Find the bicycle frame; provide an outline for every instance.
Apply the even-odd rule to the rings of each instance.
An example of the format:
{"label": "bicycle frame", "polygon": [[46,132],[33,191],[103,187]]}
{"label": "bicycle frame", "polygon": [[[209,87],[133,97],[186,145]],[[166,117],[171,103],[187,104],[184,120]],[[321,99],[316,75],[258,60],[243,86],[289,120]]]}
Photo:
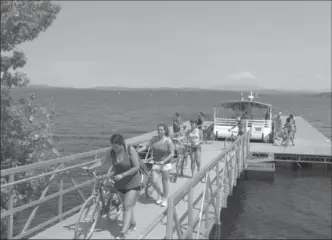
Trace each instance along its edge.
{"label": "bicycle frame", "polygon": [[117,193],[118,192],[117,189],[114,188],[114,183],[112,180],[108,180],[111,182],[111,186],[106,186],[110,188],[111,189],[107,190],[103,189],[105,188],[105,183],[104,185],[105,178],[98,176],[97,175],[94,171],[90,171],[88,172],[90,175],[92,174],[95,180],[92,187],[92,196],[96,196],[97,200],[101,200],[102,204],[102,207],[105,208],[106,206],[105,200],[105,196],[104,191],[106,192],[107,191],[111,194],[110,195],[113,193]]}

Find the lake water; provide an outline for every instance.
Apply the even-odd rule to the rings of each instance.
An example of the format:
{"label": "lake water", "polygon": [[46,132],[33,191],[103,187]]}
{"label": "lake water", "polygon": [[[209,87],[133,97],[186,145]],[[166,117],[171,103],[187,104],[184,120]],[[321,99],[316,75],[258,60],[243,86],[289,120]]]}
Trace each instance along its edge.
{"label": "lake water", "polygon": [[[119,94],[114,91],[83,89],[24,89],[14,92],[18,95],[27,96],[31,91],[37,94],[36,102],[42,102],[47,98],[52,98],[56,114],[55,120],[56,134],[59,139],[57,146],[62,155],[67,155],[108,146],[110,134],[117,132],[128,138],[154,130],[157,124],[161,121],[171,125],[171,117],[174,112],[180,112],[183,119],[188,120],[197,112],[203,112],[208,120],[213,120],[213,105],[224,101],[240,99],[239,93],[211,91],[182,92],[161,90],[157,91],[123,91]],[[229,207],[229,216],[223,232],[223,238],[250,238],[263,239],[273,238],[324,239],[331,238],[331,175],[327,171],[314,169],[293,172],[288,168],[277,168],[274,182],[259,180],[244,181],[239,184]],[[308,94],[260,94],[259,101],[272,104],[278,111],[282,111],[284,115],[292,114],[296,116],[302,116],[326,136],[331,139],[331,99]]]}

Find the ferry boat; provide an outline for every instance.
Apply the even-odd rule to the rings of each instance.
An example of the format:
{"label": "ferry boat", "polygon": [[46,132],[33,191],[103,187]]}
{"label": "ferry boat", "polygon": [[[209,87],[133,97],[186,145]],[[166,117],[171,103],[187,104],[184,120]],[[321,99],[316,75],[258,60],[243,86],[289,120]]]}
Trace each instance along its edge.
{"label": "ferry boat", "polygon": [[251,140],[261,140],[262,142],[266,142],[273,143],[272,105],[256,101],[252,91],[251,91],[249,96],[247,100],[245,100],[241,92],[241,100],[237,101],[230,101],[222,103],[214,107],[214,127],[213,131],[216,138],[217,139],[230,137],[232,133],[237,135],[238,131],[238,127],[235,127],[230,133],[228,130],[236,125],[236,117],[240,116],[247,129],[250,129],[251,133]]}

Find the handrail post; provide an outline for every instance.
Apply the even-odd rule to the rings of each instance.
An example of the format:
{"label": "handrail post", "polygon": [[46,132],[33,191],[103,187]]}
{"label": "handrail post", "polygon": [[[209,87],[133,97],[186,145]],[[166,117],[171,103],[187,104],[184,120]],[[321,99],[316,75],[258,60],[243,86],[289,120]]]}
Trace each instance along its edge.
{"label": "handrail post", "polygon": [[168,201],[167,208],[167,218],[166,235],[166,239],[172,239],[173,235],[173,231],[174,213],[174,200],[173,198],[169,198]]}
{"label": "handrail post", "polygon": [[193,201],[194,203],[193,194],[193,189],[192,187],[189,191],[188,196],[188,233],[187,235],[189,239],[190,239],[194,238],[192,237],[193,229]]}
{"label": "handrail post", "polygon": [[[59,192],[62,194],[59,196],[58,203],[58,214],[60,217],[59,221],[60,223],[63,219],[62,215],[63,213],[63,192],[64,188],[63,179],[64,174],[61,174],[59,188]],[[63,168],[64,167],[64,163],[63,165],[62,163],[60,168]]]}
{"label": "handrail post", "polygon": [[[10,213],[8,221],[8,228],[7,237],[8,239],[12,239],[13,235],[13,222],[14,216],[13,212],[14,204],[14,187],[13,185],[10,189],[9,193],[8,210]],[[14,182],[14,174],[10,174],[9,179],[9,183]]]}
{"label": "handrail post", "polygon": [[220,209],[221,211],[220,205],[221,193],[222,189],[220,175],[220,160],[217,164],[216,168],[216,172],[217,180],[216,178],[217,190],[216,203],[217,211],[219,214],[219,216],[217,218],[217,223],[219,226],[220,222]]}

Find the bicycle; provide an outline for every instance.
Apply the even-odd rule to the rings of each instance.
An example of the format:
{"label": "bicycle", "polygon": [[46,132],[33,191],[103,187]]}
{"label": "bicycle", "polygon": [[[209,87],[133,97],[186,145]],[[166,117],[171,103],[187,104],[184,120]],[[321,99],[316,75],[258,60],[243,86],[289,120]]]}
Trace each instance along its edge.
{"label": "bicycle", "polygon": [[[152,168],[154,163],[151,150],[152,149],[148,148],[147,151],[138,152],[139,157],[142,159],[146,166],[148,171],[147,174],[148,175],[144,174],[147,178],[146,180],[142,179],[142,183],[147,182],[141,187],[145,189],[144,190],[146,197],[150,198],[154,198],[154,196],[156,192],[153,186],[152,182],[152,178],[151,176],[152,172]],[[136,144],[138,145],[133,145],[134,149],[136,150],[138,149],[140,145]]]}
{"label": "bicycle", "polygon": [[191,154],[191,145],[180,140],[175,138],[172,138],[172,140],[180,144],[181,145],[177,148],[181,151],[177,151],[177,157],[175,162],[176,164],[176,172],[173,178],[170,178],[170,180],[173,184],[174,183],[177,181],[177,177],[181,175],[182,176],[184,176],[184,168],[187,166],[188,162],[187,160],[189,155]]}
{"label": "bicycle", "polygon": [[236,141],[237,137],[237,135],[236,135],[232,132],[230,137],[227,137],[224,142],[224,148],[226,148],[231,145]]}
{"label": "bicycle", "polygon": [[[92,235],[97,223],[100,218],[106,214],[109,220],[117,220],[121,213],[123,208],[123,204],[118,191],[114,187],[114,181],[106,176],[97,176],[94,171],[86,170],[90,176],[92,174],[95,180],[92,189],[92,194],[83,204],[79,213],[79,217],[76,223],[74,235],[74,239],[80,239],[81,233],[85,234],[84,233],[84,226],[89,224],[85,223],[90,219],[92,222],[90,226],[82,239],[89,239]],[[85,222],[83,224],[80,221],[81,217],[84,217]],[[109,190],[105,190],[105,188],[110,188]],[[109,181],[105,181],[106,177]],[[110,184],[105,184],[107,182]],[[106,205],[105,200],[107,200]]]}
{"label": "bicycle", "polygon": [[203,133],[203,142],[209,144],[213,143],[214,138],[213,133],[210,129],[210,131],[208,131],[209,126],[205,125],[207,126],[204,126]]}

